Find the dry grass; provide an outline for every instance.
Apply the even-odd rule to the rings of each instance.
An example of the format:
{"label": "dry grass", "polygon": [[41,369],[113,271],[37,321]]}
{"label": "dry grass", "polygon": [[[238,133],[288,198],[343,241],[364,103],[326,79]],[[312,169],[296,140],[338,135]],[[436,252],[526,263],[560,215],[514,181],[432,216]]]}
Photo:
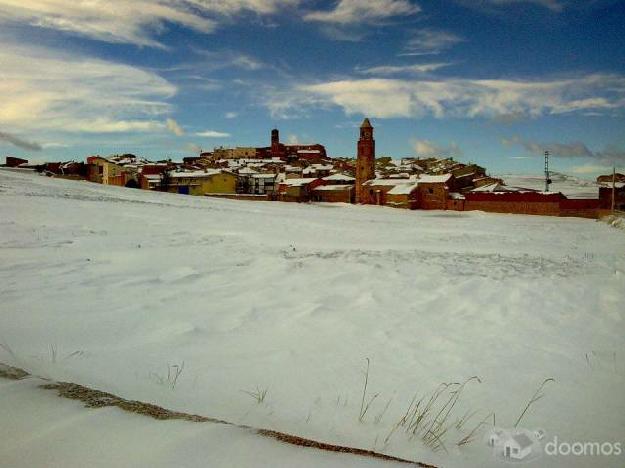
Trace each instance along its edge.
{"label": "dry grass", "polygon": [[[243,425],[234,424],[223,420],[197,415],[171,411],[153,404],[124,399],[115,395],[86,387],[76,384],[64,382],[53,382],[39,386],[44,389],[56,390],[60,397],[81,401],[89,408],[116,407],[124,411],[130,412],[160,420],[181,420],[198,423],[216,423],[253,431],[261,436],[271,438],[292,445],[326,451],[342,453],[395,462],[426,468],[437,468],[435,466],[400,458],[369,450],[330,444],[285,433],[267,429],[258,429]],[[13,375],[30,376],[25,371],[0,364],[0,377],[4,377],[4,374]]]}

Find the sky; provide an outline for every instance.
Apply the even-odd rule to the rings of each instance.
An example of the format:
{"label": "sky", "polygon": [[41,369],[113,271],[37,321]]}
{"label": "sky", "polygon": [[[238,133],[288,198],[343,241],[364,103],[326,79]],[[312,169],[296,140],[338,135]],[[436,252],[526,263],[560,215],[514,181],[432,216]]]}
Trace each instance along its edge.
{"label": "sky", "polygon": [[552,170],[588,177],[625,168],[625,0],[169,0],[0,0],[0,156],[14,155],[36,160],[81,160],[92,154],[132,153],[151,159],[177,159],[219,146],[269,146],[270,128],[279,127],[284,143],[323,143],[331,156],[355,156],[359,124],[368,116],[375,127],[377,156],[442,156],[483,165],[492,173],[539,174],[543,169],[543,151],[550,150]]}

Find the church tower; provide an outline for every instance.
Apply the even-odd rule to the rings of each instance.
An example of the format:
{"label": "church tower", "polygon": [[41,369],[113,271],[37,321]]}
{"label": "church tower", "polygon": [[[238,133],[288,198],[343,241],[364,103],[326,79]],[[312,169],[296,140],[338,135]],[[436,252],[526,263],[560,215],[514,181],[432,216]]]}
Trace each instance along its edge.
{"label": "church tower", "polygon": [[280,141],[279,134],[279,130],[274,128],[271,132],[271,148],[270,152],[272,157],[280,157],[281,155]]}
{"label": "church tower", "polygon": [[373,128],[368,118],[365,118],[360,128],[360,136],[357,147],[356,176],[355,184],[356,194],[356,203],[370,203],[369,197],[363,184],[367,181],[375,178],[375,141],[373,138]]}

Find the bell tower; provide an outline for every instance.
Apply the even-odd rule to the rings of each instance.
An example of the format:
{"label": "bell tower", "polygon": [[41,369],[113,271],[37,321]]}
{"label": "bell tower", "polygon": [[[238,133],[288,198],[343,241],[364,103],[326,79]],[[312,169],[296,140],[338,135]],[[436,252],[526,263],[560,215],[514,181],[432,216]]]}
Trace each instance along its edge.
{"label": "bell tower", "polygon": [[356,175],[355,185],[356,193],[356,203],[370,203],[366,190],[363,184],[367,181],[375,178],[375,141],[373,138],[373,128],[368,118],[365,118],[360,128],[360,137],[358,141],[357,148]]}

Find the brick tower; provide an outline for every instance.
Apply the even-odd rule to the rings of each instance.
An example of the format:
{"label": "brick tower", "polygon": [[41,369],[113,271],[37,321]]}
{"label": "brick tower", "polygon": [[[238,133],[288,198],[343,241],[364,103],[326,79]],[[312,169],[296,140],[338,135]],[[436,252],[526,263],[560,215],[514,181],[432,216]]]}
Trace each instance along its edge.
{"label": "brick tower", "polygon": [[357,147],[356,176],[355,184],[356,192],[356,203],[370,203],[368,195],[363,184],[367,181],[375,178],[375,141],[373,138],[373,128],[368,118],[365,118],[360,128],[360,136]]}
{"label": "brick tower", "polygon": [[274,128],[271,132],[271,156],[274,157],[280,157],[282,154],[279,135],[279,130]]}

